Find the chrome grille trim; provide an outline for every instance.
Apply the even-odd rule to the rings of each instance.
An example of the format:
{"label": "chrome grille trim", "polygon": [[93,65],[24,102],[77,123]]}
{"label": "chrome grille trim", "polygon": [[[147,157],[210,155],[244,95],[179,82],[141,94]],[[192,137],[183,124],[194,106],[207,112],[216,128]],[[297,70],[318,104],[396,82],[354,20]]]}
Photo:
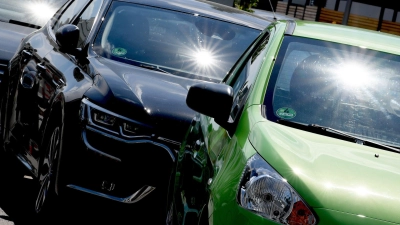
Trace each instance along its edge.
{"label": "chrome grille trim", "polygon": [[[91,107],[101,111],[103,112],[119,118],[127,121],[133,123],[138,124],[142,126],[147,126],[147,125],[142,123],[123,116],[115,113],[106,109],[103,108],[99,106],[94,104],[88,100],[87,99],[83,99],[82,102],[87,105]],[[89,116],[91,115],[89,114],[88,114]]]}
{"label": "chrome grille trim", "polygon": [[121,162],[121,159],[120,159],[109,154],[103,152],[97,149],[90,145],[90,144],[87,139],[86,135],[86,131],[84,129],[82,132],[82,136],[85,144],[88,149],[97,153],[111,159],[116,161]]}
{"label": "chrome grille trim", "polygon": [[155,187],[145,185],[133,194],[127,197],[123,198],[118,197],[106,194],[89,189],[85,188],[75,185],[70,184],[66,186],[72,189],[87,193],[101,197],[112,200],[122,203],[130,204],[135,203],[141,200],[149,194],[154,190],[155,190]]}
{"label": "chrome grille trim", "polygon": [[157,138],[157,139],[162,141],[170,143],[176,145],[180,146],[182,144],[180,142],[174,141],[166,138],[160,137]]}
{"label": "chrome grille trim", "polygon": [[[175,162],[175,156],[174,154],[169,147],[165,145],[154,141],[150,139],[142,139],[128,140],[124,139],[114,136],[102,131],[89,126],[86,126],[86,129],[92,131],[92,132],[96,132],[102,135],[115,140],[121,142],[128,144],[147,143],[152,144],[158,146],[162,148],[168,152],[173,162]],[[105,152],[104,154],[106,154]]]}

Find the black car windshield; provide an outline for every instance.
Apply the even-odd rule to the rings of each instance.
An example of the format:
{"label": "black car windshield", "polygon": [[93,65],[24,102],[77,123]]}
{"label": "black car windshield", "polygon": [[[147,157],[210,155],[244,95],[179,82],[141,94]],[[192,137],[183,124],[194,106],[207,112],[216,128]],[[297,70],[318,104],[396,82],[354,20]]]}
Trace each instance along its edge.
{"label": "black car windshield", "polygon": [[369,50],[362,47],[350,46],[304,38],[292,37],[285,37],[272,73],[271,82],[268,86],[265,104],[268,110],[267,117],[271,121],[286,120],[306,124],[316,124],[345,132],[367,140],[371,140],[394,146],[400,146],[400,56]]}
{"label": "black car windshield", "polygon": [[67,0],[0,0],[0,21],[5,22],[15,23],[23,25],[23,24],[27,24],[35,26],[40,27],[44,26],[47,22],[54,14]]}
{"label": "black car windshield", "polygon": [[96,53],[106,58],[134,65],[145,65],[161,69],[171,74],[190,78],[214,81],[220,81],[227,73],[240,56],[262,31],[256,29],[186,13],[122,2],[114,2],[103,21],[94,43]]}

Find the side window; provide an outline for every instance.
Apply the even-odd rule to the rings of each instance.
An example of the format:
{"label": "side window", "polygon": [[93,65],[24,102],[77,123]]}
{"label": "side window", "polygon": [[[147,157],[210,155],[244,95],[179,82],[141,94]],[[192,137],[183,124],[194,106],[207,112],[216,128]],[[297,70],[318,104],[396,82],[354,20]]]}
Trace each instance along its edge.
{"label": "side window", "polygon": [[103,0],[93,0],[87,7],[81,15],[77,19],[77,25],[80,31],[80,35],[78,43],[78,47],[82,47],[82,45],[86,39],[89,34],[92,27],[95,19],[99,11]]}
{"label": "side window", "polygon": [[60,27],[66,24],[71,23],[73,18],[79,13],[86,4],[87,2],[87,0],[75,0],[75,1],[71,3],[61,16],[54,24],[52,30],[55,33],[58,29]]}
{"label": "side window", "polygon": [[263,62],[264,62],[264,56],[267,50],[266,46],[267,46],[269,40],[269,36],[267,36],[258,47],[246,64],[239,75],[236,79],[232,84],[234,94],[234,98],[231,113],[231,118],[236,121],[236,117],[241,114],[239,113],[245,104],[248,96]]}
{"label": "side window", "polygon": [[70,1],[65,2],[65,4],[58,9],[56,13],[55,13],[51,19],[51,28],[53,28],[55,24],[58,20],[60,16],[65,10],[68,6],[73,0],[68,0]]}

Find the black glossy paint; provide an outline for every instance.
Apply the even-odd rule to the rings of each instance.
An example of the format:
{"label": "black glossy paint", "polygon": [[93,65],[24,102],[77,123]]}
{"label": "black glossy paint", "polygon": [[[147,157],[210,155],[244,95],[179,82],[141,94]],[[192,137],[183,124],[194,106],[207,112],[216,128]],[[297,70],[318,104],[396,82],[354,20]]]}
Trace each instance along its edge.
{"label": "black glossy paint", "polygon": [[135,120],[145,123],[155,128],[157,134],[176,141],[180,141],[182,139],[186,129],[194,114],[192,110],[187,107],[185,101],[188,88],[199,81],[179,77],[149,70],[105,59],[100,58],[98,59],[91,59],[92,65],[98,65],[102,67],[96,67],[101,74],[106,74],[108,75],[94,78],[94,86],[85,95],[95,103],[123,116],[130,117],[133,113]]}
{"label": "black glossy paint", "polygon": [[[58,45],[54,34],[51,30],[51,23],[25,38],[11,61],[5,89],[7,97],[4,102],[2,110],[5,149],[14,154],[37,180],[40,173],[45,145],[50,136],[48,129],[60,124],[62,148],[57,154],[57,163],[55,192],[61,193],[66,186],[79,186],[97,193],[121,198],[131,195],[144,185],[156,187],[155,193],[148,197],[161,202],[159,211],[164,215],[168,183],[175,162],[176,152],[195,113],[186,106],[186,97],[189,87],[196,83],[206,82],[190,79],[122,63],[99,57],[90,46],[101,23],[100,16],[94,23],[92,30],[79,51],[67,51]],[[243,12],[209,2],[181,0],[167,1],[146,0],[142,1],[132,0],[131,2],[195,14],[199,14],[252,27],[260,30],[266,26],[269,22]],[[148,132],[138,135],[124,136],[123,131],[108,129],[91,123],[88,109],[92,106],[81,103],[83,98],[101,109],[117,115],[121,121],[127,121],[146,128]],[[111,0],[105,0],[100,9],[100,15],[105,15]],[[104,190],[104,181],[114,183],[118,188],[108,191]]]}
{"label": "black glossy paint", "polygon": [[29,34],[37,30],[37,29],[9,23],[3,22],[0,21],[0,98],[4,94],[4,90],[3,83],[7,81],[4,75],[6,72],[8,63],[14,55],[23,38]]}
{"label": "black glossy paint", "polygon": [[0,60],[5,60],[3,61],[8,62],[12,57],[17,49],[19,44],[20,44],[22,39],[28,35],[28,34],[37,30],[37,29],[22,26],[3,22],[0,22],[0,35],[1,39],[0,44]]}

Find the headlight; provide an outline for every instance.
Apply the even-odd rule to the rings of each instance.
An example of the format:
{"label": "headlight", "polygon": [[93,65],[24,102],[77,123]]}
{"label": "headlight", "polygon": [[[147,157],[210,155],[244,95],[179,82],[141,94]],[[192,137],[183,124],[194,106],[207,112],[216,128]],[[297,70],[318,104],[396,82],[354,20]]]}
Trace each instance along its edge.
{"label": "headlight", "polygon": [[83,124],[91,126],[92,128],[101,129],[102,131],[106,131],[125,138],[144,137],[149,137],[153,134],[151,132],[152,128],[147,125],[123,116],[111,111],[101,107],[89,101],[88,99],[84,98],[81,103],[79,115],[81,120]]}
{"label": "headlight", "polygon": [[131,123],[127,122],[124,122],[123,125],[123,132],[127,134],[125,135],[150,135],[150,131],[144,127],[143,126],[139,126],[136,124]]}
{"label": "headlight", "polygon": [[282,224],[297,225],[312,225],[316,224],[316,218],[306,204],[289,184],[259,155],[255,154],[248,161],[242,176],[239,188],[238,199],[239,204],[244,208],[249,210],[263,217]]}
{"label": "headlight", "polygon": [[105,125],[112,126],[115,124],[116,118],[116,117],[103,112],[92,108],[93,118],[94,121]]}

